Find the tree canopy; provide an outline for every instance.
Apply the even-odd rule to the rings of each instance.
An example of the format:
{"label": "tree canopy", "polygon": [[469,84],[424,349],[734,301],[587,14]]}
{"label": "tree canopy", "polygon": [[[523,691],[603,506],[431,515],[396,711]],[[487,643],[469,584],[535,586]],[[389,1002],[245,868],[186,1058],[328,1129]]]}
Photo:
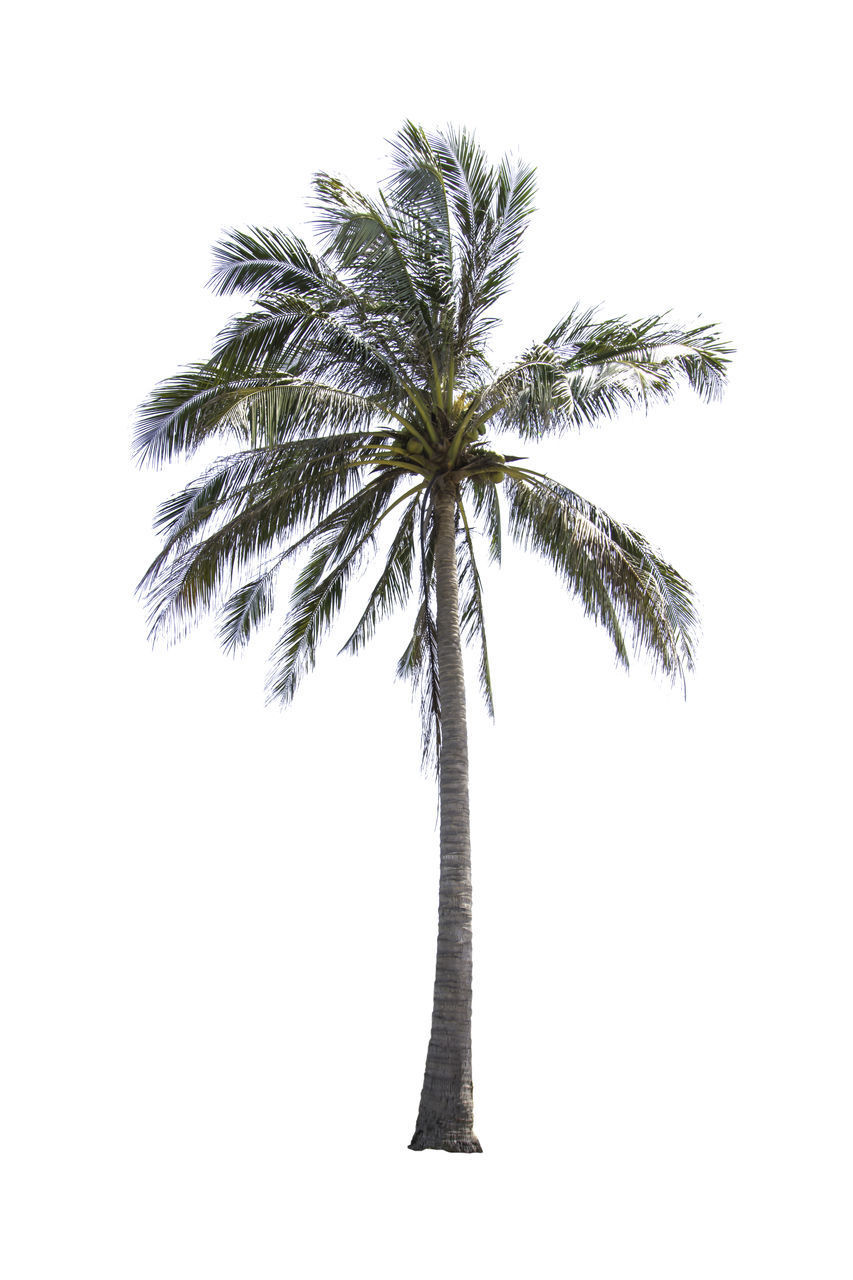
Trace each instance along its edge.
{"label": "tree canopy", "polygon": [[720,395],[731,350],[711,324],[683,327],[666,315],[608,319],[577,305],[505,367],[496,368],[488,355],[497,305],[509,287],[535,200],[534,170],[508,156],[493,166],[471,133],[451,128],[434,134],[408,122],[391,142],[391,174],[376,195],[366,195],[326,172],[314,177],[315,246],[288,232],[258,228],[229,232],[216,247],[212,288],[219,294],[248,294],[252,303],[220,332],[211,357],[160,383],[140,410],[134,448],[140,463],[157,466],[192,453],[215,437],[229,450],[159,508],[155,527],[163,546],[139,585],[149,603],[152,636],[172,638],[210,610],[217,615],[222,647],[233,652],[274,612],[276,581],[282,566],[302,558],[270,660],[268,697],[287,703],[314,662],[319,644],[340,612],[350,580],[388,531],[390,540],[361,614],[342,650],[358,653],[387,614],[411,602],[414,626],[396,670],[420,691],[425,757],[436,756],[442,725],[436,654],[434,495],[448,485],[456,501],[461,633],[478,649],[480,686],[490,710],[492,698],[478,553],[499,561],[504,534],[543,558],[612,640],[618,659],[627,666],[632,646],[672,679],[682,679],[693,663],[697,619],[689,583],[638,533],[507,449],[600,423],[614,414],[667,401],[682,384],[709,400]]}

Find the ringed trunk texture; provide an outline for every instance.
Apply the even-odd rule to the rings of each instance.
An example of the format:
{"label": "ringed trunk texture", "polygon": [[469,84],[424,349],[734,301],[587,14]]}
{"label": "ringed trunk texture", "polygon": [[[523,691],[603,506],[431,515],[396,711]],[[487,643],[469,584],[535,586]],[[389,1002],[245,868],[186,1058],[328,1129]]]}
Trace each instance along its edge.
{"label": "ringed trunk texture", "polygon": [[467,729],[459,614],[455,519],[456,495],[448,486],[439,490],[435,498],[436,537],[435,550],[438,667],[442,727],[439,772],[440,816],[440,868],[438,936],[432,1024],[419,1112],[410,1150],[436,1149],[454,1152],[480,1152],[482,1148],[473,1131],[473,1093],[471,1059],[472,956],[472,912]]}

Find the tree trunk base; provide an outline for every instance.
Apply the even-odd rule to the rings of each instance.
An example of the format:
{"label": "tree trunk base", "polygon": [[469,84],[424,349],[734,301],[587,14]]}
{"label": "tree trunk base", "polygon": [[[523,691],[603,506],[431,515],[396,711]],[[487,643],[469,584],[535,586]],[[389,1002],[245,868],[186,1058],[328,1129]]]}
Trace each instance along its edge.
{"label": "tree trunk base", "polygon": [[408,1149],[418,1151],[427,1149],[466,1153],[482,1153],[482,1148],[476,1136],[443,1135],[439,1133],[427,1134],[420,1130],[416,1130]]}

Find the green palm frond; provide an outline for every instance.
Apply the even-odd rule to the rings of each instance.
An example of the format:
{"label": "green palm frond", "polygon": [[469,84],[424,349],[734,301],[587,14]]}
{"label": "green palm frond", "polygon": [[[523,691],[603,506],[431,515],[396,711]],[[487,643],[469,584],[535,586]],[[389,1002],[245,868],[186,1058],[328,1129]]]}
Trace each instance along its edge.
{"label": "green palm frond", "polygon": [[372,402],[375,409],[377,399],[400,400],[400,379],[407,376],[399,349],[402,344],[387,324],[381,332],[350,308],[327,309],[284,294],[258,301],[254,310],[231,320],[216,340],[214,365],[223,377],[239,375],[239,371],[249,367],[269,380],[287,377],[279,371],[287,370],[295,381],[308,382],[318,375],[325,386],[334,383],[340,391]]}
{"label": "green palm frond", "polygon": [[298,237],[273,229],[250,228],[244,231],[232,230],[214,248],[215,270],[208,284],[216,294],[223,295],[241,292],[262,296],[270,293],[293,292],[307,298],[325,296],[329,283],[329,267]]}
{"label": "green palm frond", "polygon": [[420,603],[415,617],[412,635],[397,665],[396,675],[409,683],[419,701],[421,726],[422,766],[426,771],[431,767],[437,772],[440,761],[441,727],[441,706],[438,664],[438,636],[436,619],[435,572],[435,513],[430,501],[432,485],[427,485],[420,505],[417,543],[420,573]]}
{"label": "green palm frond", "polygon": [[432,347],[431,309],[436,300],[435,282],[430,279],[427,246],[432,237],[429,228],[419,235],[419,221],[412,210],[406,210],[406,221],[395,216],[395,210],[382,198],[375,202],[330,174],[318,174],[314,180],[319,214],[316,225],[328,252],[353,278],[362,297],[374,295],[386,305],[383,309],[391,316],[398,335],[407,333],[413,354]]}
{"label": "green palm frond", "polygon": [[232,653],[239,647],[247,643],[256,627],[272,613],[274,600],[273,591],[276,564],[275,569],[262,574],[257,578],[239,588],[225,603],[222,609],[219,639],[225,651]]}
{"label": "green palm frond", "polygon": [[385,408],[374,399],[339,387],[288,373],[249,373],[239,376],[227,375],[214,363],[192,367],[158,385],[141,408],[134,446],[139,463],[158,466],[181,455],[190,456],[203,444],[215,438],[230,438],[254,448],[257,443],[273,444],[292,439],[302,433],[316,436],[367,427]]}
{"label": "green palm frond", "polygon": [[396,676],[410,683],[419,700],[422,750],[422,768],[437,770],[440,758],[441,738],[441,705],[438,672],[438,644],[434,602],[431,595],[422,598],[416,616],[411,637],[397,665]]}
{"label": "green palm frond", "polygon": [[626,624],[631,628],[634,647],[646,652],[653,664],[674,679],[683,678],[693,665],[697,619],[691,589],[686,580],[656,554],[641,535],[613,519],[569,489],[550,478],[513,470],[506,482],[509,507],[509,529],[514,538],[549,561],[570,589],[581,599],[585,613],[600,623],[612,638],[619,660],[627,667],[628,654],[622,630]]}
{"label": "green palm frond", "polygon": [[623,319],[597,322],[593,311],[573,310],[541,343],[535,344],[482,392],[483,411],[492,415],[499,426],[528,438],[595,424],[624,410],[669,400],[682,381],[707,400],[720,395],[731,350],[712,325],[683,328],[658,316],[633,323]]}
{"label": "green palm frond", "polygon": [[576,369],[592,366],[655,373],[667,381],[666,391],[670,391],[678,379],[682,379],[705,399],[717,399],[722,392],[726,369],[733,349],[721,339],[715,326],[707,325],[683,328],[662,315],[631,322],[624,318],[597,322],[594,312],[575,309],[545,338],[546,345],[566,357],[571,368]]}
{"label": "green palm frond", "polygon": [[[350,527],[358,527],[359,518],[379,510],[388,500],[400,477],[394,473],[378,477],[360,488],[352,497],[321,518],[318,513],[333,501],[328,491],[321,502],[310,505],[310,520],[294,519],[288,499],[306,499],[298,489],[276,491],[254,504],[241,506],[237,513],[196,544],[182,547],[170,556],[168,547],[157,557],[137,588],[149,599],[150,638],[177,639],[196,618],[218,605],[225,593],[237,587],[235,580],[255,566],[262,557],[272,557],[272,565],[265,565],[265,570],[276,568],[321,536],[342,537]],[[311,527],[283,549],[282,542],[306,522]],[[332,477],[338,488],[347,484],[346,476],[336,471]]]}
{"label": "green palm frond", "polygon": [[384,443],[375,433],[350,433],[338,436],[295,441],[274,447],[248,450],[218,460],[205,474],[162,504],[155,520],[155,531],[164,538],[163,548],[143,580],[143,585],[163,568],[177,551],[184,549],[197,535],[243,517],[259,516],[274,517],[275,527],[283,536],[325,516],[335,502],[343,499],[360,483],[359,470],[374,463]]}
{"label": "green palm frond", "polygon": [[417,211],[422,214],[424,252],[429,254],[434,305],[446,312],[453,306],[454,272],[453,225],[447,189],[437,155],[425,130],[411,122],[407,123],[391,142],[394,165],[389,184],[389,190],[394,207]]}
{"label": "green palm frond", "polygon": [[[218,292],[255,291],[258,297],[257,333],[253,333],[253,313],[227,327],[219,339],[220,362],[239,363],[240,353],[249,351],[253,340],[261,351],[283,350],[287,343],[302,373],[320,369],[329,381],[333,370],[342,386],[364,392],[366,374],[373,394],[387,394],[395,388],[395,379],[407,380],[406,363],[407,349],[393,297],[377,298],[376,287],[386,285],[381,273],[368,293],[341,278],[327,258],[315,256],[302,241],[277,231],[254,229],[245,233],[234,232],[215,249],[217,268],[211,283]],[[297,313],[300,301],[305,310],[301,320]],[[294,311],[288,326],[288,306]]]}
{"label": "green palm frond", "polygon": [[317,646],[322,633],[328,629],[342,604],[345,585],[356,564],[358,548],[326,574],[325,570],[329,559],[328,544],[324,543],[313,552],[297,581],[290,603],[287,628],[273,651],[271,672],[268,682],[269,701],[277,700],[284,704],[291,700],[303,676],[315,663]]}
{"label": "green palm frond", "polygon": [[460,630],[467,643],[477,643],[479,648],[479,674],[480,688],[490,717],[494,719],[494,700],[491,680],[482,596],[482,585],[476,561],[471,529],[461,499],[457,505],[462,525],[462,536],[458,545],[460,605]]}
{"label": "green palm frond", "polygon": [[230,411],[236,407],[246,390],[263,384],[260,380],[246,381],[229,380],[218,370],[207,364],[197,364],[160,383],[140,407],[133,445],[136,458],[142,464],[160,465],[182,454],[189,456],[216,430]]}
{"label": "green palm frond", "polygon": [[463,252],[475,255],[490,229],[495,190],[495,175],[485,153],[471,133],[451,127],[430,136],[430,143],[440,168],[455,220],[459,245]]}
{"label": "green palm frond", "polygon": [[490,308],[494,307],[508,289],[520,253],[521,241],[534,208],[535,175],[533,170],[522,164],[513,165],[505,158],[497,171],[495,181],[494,208],[490,224],[481,249],[481,260],[471,305],[470,331],[465,335],[468,341],[483,342],[495,322],[493,318],[485,318]]}
{"label": "green palm frond", "polygon": [[[184,545],[208,522],[227,500],[226,495],[228,482],[231,477],[233,466],[223,461],[206,475],[192,482],[187,486],[161,503],[155,515],[154,532],[165,539],[163,551],[167,552]],[[242,455],[238,455],[236,462],[242,471],[244,460]]]}
{"label": "green palm frond", "polygon": [[488,540],[490,562],[500,565],[502,557],[502,525],[501,512],[497,485],[491,481],[479,479],[475,475],[466,478],[464,489],[470,489],[473,496],[473,509],[476,517],[483,519],[483,532]]}
{"label": "green palm frond", "polygon": [[[291,700],[305,673],[313,667],[319,642],[330,627],[342,604],[346,583],[359,564],[365,548],[373,544],[376,530],[383,517],[389,513],[388,498],[396,477],[365,486],[351,502],[338,509],[326,523],[325,535],[314,548],[293,589],[284,630],[272,654],[272,669],[268,684],[269,700],[285,704]],[[316,529],[311,538],[317,542]]]}
{"label": "green palm frond", "polygon": [[304,334],[307,338],[306,346],[311,350],[313,332],[325,318],[322,310],[311,300],[290,293],[277,293],[255,301],[251,312],[233,317],[218,336],[214,345],[214,364],[225,372],[235,369],[253,368],[275,372],[288,369],[304,373],[298,362],[300,339]]}
{"label": "green palm frond", "polygon": [[406,509],[391,543],[384,567],[358,623],[340,651],[357,654],[372,637],[379,622],[389,613],[406,603],[413,588],[413,573],[415,554],[414,532],[419,518],[421,502],[419,485],[418,495]]}
{"label": "green palm frond", "polygon": [[486,315],[507,289],[519,252],[521,239],[533,210],[535,175],[532,168],[505,158],[497,168],[492,167],[475,138],[466,132],[450,129],[429,139],[441,173],[456,226],[457,292],[457,341],[460,347],[481,346],[495,322]]}

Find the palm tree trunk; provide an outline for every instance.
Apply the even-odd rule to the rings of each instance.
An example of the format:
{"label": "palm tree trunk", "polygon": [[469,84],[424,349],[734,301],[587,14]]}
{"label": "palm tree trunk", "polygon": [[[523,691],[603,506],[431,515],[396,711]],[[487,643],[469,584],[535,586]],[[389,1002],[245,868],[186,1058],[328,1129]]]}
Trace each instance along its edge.
{"label": "palm tree trunk", "polygon": [[435,496],[436,539],[435,550],[438,667],[441,716],[440,777],[440,869],[438,937],[432,1025],[419,1112],[410,1150],[435,1149],[457,1152],[481,1152],[481,1147],[473,1131],[473,1092],[471,1066],[472,930],[468,759],[466,712],[459,615],[455,520],[456,494],[446,485]]}

